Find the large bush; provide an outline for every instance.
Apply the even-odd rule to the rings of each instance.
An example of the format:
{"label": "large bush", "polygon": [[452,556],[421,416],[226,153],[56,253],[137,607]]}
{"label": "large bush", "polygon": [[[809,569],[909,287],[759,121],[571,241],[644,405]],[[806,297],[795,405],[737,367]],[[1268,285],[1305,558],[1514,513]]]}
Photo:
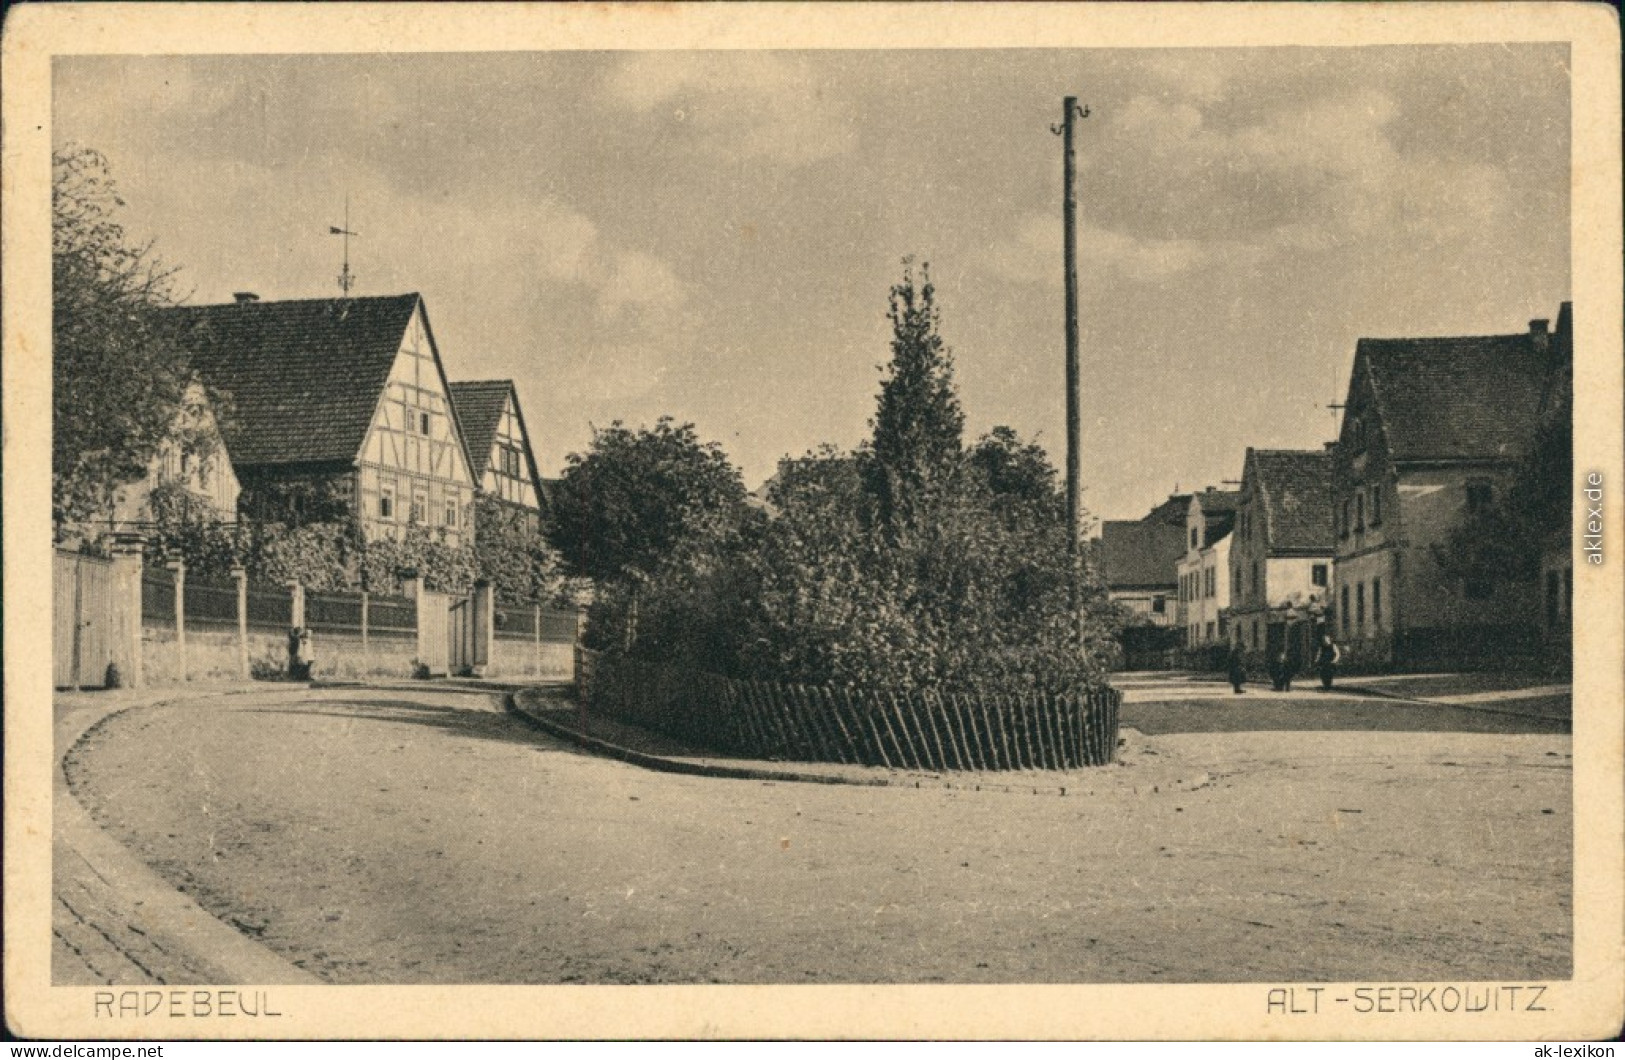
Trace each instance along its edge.
{"label": "large bush", "polygon": [[1116,649],[1112,637],[1117,617],[1092,569],[1079,564],[1080,614],[1072,612],[1064,504],[1045,450],[1000,427],[966,450],[950,354],[936,332],[938,317],[927,272],[921,288],[910,268],[892,292],[893,358],[882,383],[872,441],[851,454],[828,448],[782,463],[765,499],[767,512],[733,520],[724,531],[691,535],[636,572],[602,587],[589,624],[595,644],[654,661],[680,663],[736,676],[804,683],[846,683],[897,691],[1076,686],[1099,682]]}

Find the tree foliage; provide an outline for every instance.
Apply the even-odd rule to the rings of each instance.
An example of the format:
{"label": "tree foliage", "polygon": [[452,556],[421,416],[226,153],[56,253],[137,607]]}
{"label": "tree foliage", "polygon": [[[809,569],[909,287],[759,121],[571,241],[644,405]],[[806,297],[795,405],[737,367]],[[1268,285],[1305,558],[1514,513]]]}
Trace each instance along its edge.
{"label": "tree foliage", "polygon": [[694,537],[650,570],[646,585],[601,594],[588,627],[601,646],[738,676],[791,682],[852,684],[897,691],[1076,687],[1097,681],[1116,650],[1111,635],[1119,619],[1098,577],[1082,572],[1082,620],[1071,612],[1064,503],[1045,450],[1001,426],[965,450],[962,413],[954,393],[951,360],[936,333],[937,312],[928,278],[918,285],[906,262],[904,280],[891,291],[892,360],[878,400],[872,440],[850,454],[828,446],[782,463],[767,493],[767,514],[740,520],[727,533]]}
{"label": "tree foliage", "polygon": [[961,453],[964,418],[952,377],[953,357],[939,334],[940,317],[928,265],[922,265],[917,278],[911,259],[905,259],[903,280],[890,289],[888,317],[893,327],[890,361],[886,367],[872,426],[871,459],[865,462],[865,470],[881,521],[890,528],[905,524],[917,516],[914,505],[922,492],[938,485],[956,469]]}
{"label": "tree foliage", "polygon": [[[105,158],[93,150],[72,146],[52,154],[53,523],[59,538],[109,508],[118,486],[141,478],[155,454],[176,425],[192,375],[184,350],[157,310],[173,304],[172,274],[147,245],[132,244],[117,217],[123,206]],[[208,444],[202,436],[183,440],[194,449]]]}
{"label": "tree foliage", "polygon": [[1471,513],[1449,535],[1443,544],[1432,547],[1433,556],[1447,576],[1490,584],[1504,579],[1529,580],[1538,576],[1542,555],[1555,538],[1566,541],[1572,538],[1573,482],[1572,396],[1565,393],[1565,398],[1538,426],[1530,448],[1520,462],[1508,489],[1489,506]]}
{"label": "tree foliage", "polygon": [[689,542],[726,533],[742,515],[745,492],[741,476],[718,444],[700,442],[693,423],[677,424],[669,417],[662,417],[653,428],[630,429],[618,421],[595,433],[588,453],[571,454],[553,497],[552,542],[573,570],[597,581],[648,579],[668,557]]}
{"label": "tree foliage", "polygon": [[542,532],[534,513],[481,494],[475,505],[475,560],[481,576],[488,580],[497,599],[506,603],[527,603],[537,601],[555,601],[568,594],[570,588],[563,574],[560,558]]}

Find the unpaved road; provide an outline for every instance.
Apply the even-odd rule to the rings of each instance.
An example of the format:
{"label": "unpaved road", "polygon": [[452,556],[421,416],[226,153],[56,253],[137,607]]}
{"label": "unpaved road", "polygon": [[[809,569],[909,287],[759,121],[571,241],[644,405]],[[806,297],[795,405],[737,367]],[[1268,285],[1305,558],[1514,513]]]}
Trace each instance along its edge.
{"label": "unpaved road", "polygon": [[301,697],[251,695],[131,710],[95,727],[65,761],[72,790],[105,829],[209,911],[333,983],[1175,982],[1556,978],[1570,974],[1571,806],[1568,735],[1467,732],[1250,731],[1131,736],[1123,765],[1090,772],[1066,797],[969,790],[838,787],[662,775],[575,752],[502,713],[495,697],[430,690],[403,692],[344,689]]}

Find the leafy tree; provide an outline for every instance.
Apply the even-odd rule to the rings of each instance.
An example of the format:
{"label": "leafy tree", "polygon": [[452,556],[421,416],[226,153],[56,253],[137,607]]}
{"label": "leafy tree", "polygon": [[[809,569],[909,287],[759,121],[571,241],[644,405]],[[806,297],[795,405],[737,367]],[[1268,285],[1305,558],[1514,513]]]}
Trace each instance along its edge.
{"label": "leafy tree", "polygon": [[629,429],[617,421],[608,428],[596,431],[587,454],[571,454],[553,499],[552,542],[573,570],[597,581],[648,579],[668,556],[692,540],[720,536],[736,526],[743,513],[745,492],[741,477],[717,442],[701,443],[692,424],[675,425],[670,417],[662,417],[653,428]]}
{"label": "leafy tree", "polygon": [[891,288],[888,317],[892,324],[891,361],[886,366],[873,427],[872,458],[865,466],[870,492],[875,496],[881,521],[891,528],[916,518],[920,495],[955,472],[960,459],[964,417],[952,379],[953,358],[938,332],[940,320],[928,266],[922,265],[917,279],[910,259],[905,259],[903,280]]}
{"label": "leafy tree", "polygon": [[[121,201],[104,157],[91,149],[72,146],[52,154],[53,523],[58,540],[108,508],[119,485],[139,479],[178,420],[192,374],[182,346],[156,310],[173,304],[172,274],[147,245],[132,244],[117,218]],[[185,440],[195,452],[208,443],[201,437]]]}
{"label": "leafy tree", "polygon": [[1538,427],[1528,453],[1522,458],[1507,490],[1492,504],[1470,515],[1431,551],[1444,572],[1453,577],[1490,583],[1508,579],[1528,581],[1538,576],[1542,554],[1554,538],[1569,539],[1572,535],[1573,484],[1572,431],[1572,394],[1567,394]]}

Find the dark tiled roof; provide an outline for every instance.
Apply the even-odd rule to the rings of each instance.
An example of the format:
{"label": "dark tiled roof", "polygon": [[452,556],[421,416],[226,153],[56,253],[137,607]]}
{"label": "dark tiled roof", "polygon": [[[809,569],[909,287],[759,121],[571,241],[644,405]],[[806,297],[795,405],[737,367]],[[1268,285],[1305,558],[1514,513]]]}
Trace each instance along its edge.
{"label": "dark tiled roof", "polygon": [[1201,504],[1204,514],[1209,517],[1234,512],[1239,508],[1242,495],[1240,491],[1228,491],[1208,489],[1194,496]]}
{"label": "dark tiled roof", "polygon": [[1186,553],[1184,528],[1149,518],[1138,521],[1107,521],[1103,523],[1100,541],[1100,559],[1108,589],[1145,588],[1173,588],[1177,586],[1176,562]]}
{"label": "dark tiled roof", "polygon": [[1308,451],[1282,450],[1253,450],[1254,484],[1265,498],[1266,542],[1271,550],[1284,549],[1331,550],[1334,546],[1331,487],[1331,454],[1324,449]]}
{"label": "dark tiled roof", "polygon": [[1170,494],[1169,498],[1156,506],[1145,516],[1145,521],[1163,522],[1183,527],[1187,521],[1189,504],[1192,495],[1188,493]]}
{"label": "dark tiled roof", "polygon": [[1361,339],[1356,354],[1365,359],[1392,458],[1397,461],[1502,458],[1518,458],[1533,435],[1551,358],[1536,348],[1528,334],[1494,336],[1411,339]]}
{"label": "dark tiled roof", "polygon": [[360,450],[407,327],[421,299],[415,293],[399,296],[240,303],[167,309],[181,324],[196,367],[211,386],[231,396],[227,446],[235,466],[355,460]]}
{"label": "dark tiled roof", "polygon": [[471,471],[476,481],[481,481],[489,464],[491,451],[501,417],[514,384],[509,380],[454,382],[449,384],[453,406],[472,463]]}

